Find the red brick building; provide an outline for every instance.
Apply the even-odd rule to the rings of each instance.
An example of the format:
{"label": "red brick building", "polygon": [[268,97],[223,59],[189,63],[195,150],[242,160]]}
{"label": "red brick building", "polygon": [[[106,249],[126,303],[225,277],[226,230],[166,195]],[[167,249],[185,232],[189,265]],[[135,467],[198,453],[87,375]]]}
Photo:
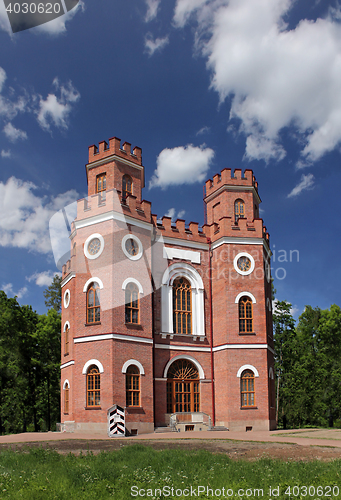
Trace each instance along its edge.
{"label": "red brick building", "polygon": [[275,400],[271,297],[269,236],[259,216],[259,202],[258,185],[251,170],[224,170],[205,183],[206,223],[201,229],[197,222],[173,221],[165,215],[160,221],[151,211],[151,203],[141,199],[144,182],[141,149],[126,142],[120,147],[120,139],[114,138],[89,148],[89,161],[87,165],[88,197],[78,201],[76,218],[71,227],[71,258],[63,268],[62,295],[62,336],[61,393],[62,422],[77,431],[107,430],[107,410],[115,404],[125,408],[126,426],[130,433],[152,432],[157,427],[172,424],[181,429],[204,429],[208,426],[225,427],[231,430],[275,429]]}

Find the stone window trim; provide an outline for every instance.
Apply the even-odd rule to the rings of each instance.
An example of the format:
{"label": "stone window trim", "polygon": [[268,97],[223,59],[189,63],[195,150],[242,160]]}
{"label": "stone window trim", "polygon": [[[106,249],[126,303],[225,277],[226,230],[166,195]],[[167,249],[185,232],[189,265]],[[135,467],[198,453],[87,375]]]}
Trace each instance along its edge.
{"label": "stone window trim", "polygon": [[164,369],[163,378],[167,379],[168,375],[168,371],[173,362],[180,359],[185,359],[193,363],[198,370],[199,376],[199,380],[201,380],[205,379],[205,374],[203,369],[200,363],[193,357],[189,355],[181,354],[173,357],[168,361]]}
{"label": "stone window trim", "polygon": [[243,372],[243,371],[248,370],[252,370],[255,376],[255,377],[259,377],[259,375],[258,371],[254,366],[247,364],[239,368],[238,372],[237,373],[237,378],[240,378]]}
{"label": "stone window trim", "polygon": [[145,372],[142,364],[138,361],[134,359],[128,359],[123,365],[122,369],[122,373],[126,373],[129,366],[134,365],[139,369],[140,373],[140,375],[145,375]]}
{"label": "stone window trim", "polygon": [[[239,252],[234,258],[233,264],[236,271],[237,272],[241,275],[245,276],[250,274],[254,271],[255,265],[255,261],[253,257],[249,253],[245,252]],[[238,267],[238,259],[242,257],[247,257],[250,261],[251,262],[251,266],[249,270],[245,271],[240,270]]]}
{"label": "stone window trim", "polygon": [[[141,242],[139,238],[133,234],[129,233],[122,238],[122,242],[121,244],[123,253],[129,260],[133,260],[134,261],[138,260],[142,257],[143,253],[143,247]],[[130,239],[134,240],[137,243],[138,247],[138,253],[135,255],[130,255],[127,250],[126,247],[126,242]]]}
{"label": "stone window trim", "polygon": [[205,337],[204,302],[204,287],[202,279],[197,270],[189,264],[183,263],[174,263],[167,268],[162,278],[161,293],[161,327],[163,331],[159,332],[174,335],[173,320],[173,284],[174,280],[181,277],[186,278],[189,282],[191,287],[192,313],[192,333],[190,335]]}
{"label": "stone window trim", "polygon": [[126,279],[125,279],[122,285],[122,288],[124,291],[129,283],[134,283],[138,288],[140,294],[144,294],[142,286],[139,282],[139,281],[134,278],[130,277]]}
{"label": "stone window trim", "polygon": [[67,326],[70,331],[70,325],[69,321],[66,321],[63,328],[63,332],[65,333],[66,329]]}
{"label": "stone window trim", "polygon": [[88,290],[88,288],[91,283],[96,283],[98,284],[100,289],[103,289],[103,283],[99,278],[95,277],[92,277],[88,279],[83,288],[83,291],[85,294]]}
{"label": "stone window trim", "polygon": [[[104,239],[102,235],[98,233],[92,233],[86,240],[84,244],[84,253],[87,258],[91,260],[96,259],[101,255],[104,249]],[[101,245],[100,249],[95,255],[91,255],[88,250],[88,247],[91,241],[97,237],[100,241]]]}
{"label": "stone window trim", "polygon": [[104,370],[102,363],[96,359],[90,359],[85,363],[83,367],[82,372],[83,375],[87,375],[88,370],[90,366],[94,365],[97,366],[98,369],[101,374],[102,372],[103,374]]}
{"label": "stone window trim", "polygon": [[250,298],[255,305],[256,301],[256,300],[253,294],[249,292],[243,291],[238,294],[235,299],[235,303],[238,304],[240,299],[244,296],[246,296]]}
{"label": "stone window trim", "polygon": [[65,290],[63,298],[63,304],[65,309],[69,308],[71,296],[70,291],[68,288],[67,290]]}
{"label": "stone window trim", "polygon": [[67,383],[69,388],[70,388],[70,383],[68,379],[65,379],[64,383],[63,384],[63,391],[65,389],[66,385]]}

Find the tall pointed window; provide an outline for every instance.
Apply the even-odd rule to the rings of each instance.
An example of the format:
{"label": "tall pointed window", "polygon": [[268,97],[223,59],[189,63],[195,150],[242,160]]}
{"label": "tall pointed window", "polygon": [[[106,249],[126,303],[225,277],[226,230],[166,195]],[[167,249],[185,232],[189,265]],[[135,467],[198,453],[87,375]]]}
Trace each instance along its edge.
{"label": "tall pointed window", "polygon": [[239,301],[239,333],[253,333],[253,308],[252,301],[250,297],[244,296]]}
{"label": "tall pointed window", "polygon": [[254,373],[250,370],[244,370],[241,376],[241,407],[251,407],[255,406],[255,378]]}
{"label": "tall pointed window", "polygon": [[124,200],[126,199],[128,195],[132,194],[132,180],[130,176],[128,175],[124,175],[122,179],[122,196]]}
{"label": "tall pointed window", "polygon": [[87,293],[87,323],[96,323],[100,321],[100,291],[98,283],[90,283]]}
{"label": "tall pointed window", "polygon": [[175,361],[170,367],[168,371],[167,390],[167,413],[184,412],[200,412],[200,402],[199,377],[197,369],[193,363],[186,359],[180,359]]}
{"label": "tall pointed window", "polygon": [[65,330],[65,335],[64,340],[65,338],[64,350],[64,354],[65,356],[69,354],[69,329],[68,325],[66,325]]}
{"label": "tall pointed window", "polygon": [[104,173],[105,174],[101,174],[96,177],[96,193],[100,193],[106,191],[106,174]]}
{"label": "tall pointed window", "polygon": [[138,367],[134,365],[130,365],[127,370],[126,375],[126,406],[140,407],[140,373]]}
{"label": "tall pointed window", "polygon": [[87,407],[93,407],[100,406],[100,373],[98,367],[94,365],[89,367],[87,374]]}
{"label": "tall pointed window", "polygon": [[191,288],[190,284],[186,279],[181,277],[174,280],[173,285],[173,327],[174,333],[185,334],[192,334],[192,315],[191,292]]}
{"label": "tall pointed window", "polygon": [[235,221],[236,225],[238,223],[238,219],[241,218],[245,217],[245,206],[243,200],[238,199],[238,200],[235,201]]}
{"label": "tall pointed window", "polygon": [[136,284],[131,282],[127,284],[125,291],[125,322],[128,323],[139,324],[139,292],[138,288]]}

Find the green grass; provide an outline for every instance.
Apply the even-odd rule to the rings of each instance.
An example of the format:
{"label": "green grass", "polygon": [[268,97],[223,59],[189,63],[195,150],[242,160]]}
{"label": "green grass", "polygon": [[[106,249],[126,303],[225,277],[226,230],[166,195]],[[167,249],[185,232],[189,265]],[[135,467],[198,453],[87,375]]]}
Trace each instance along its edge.
{"label": "green grass", "polygon": [[[341,460],[326,462],[315,461],[309,462],[301,462],[261,459],[256,461],[232,460],[222,454],[215,454],[205,451],[164,450],[160,452],[138,444],[133,446],[128,445],[115,452],[103,452],[97,455],[89,454],[77,456],[70,454],[66,456],[42,448],[23,451],[4,451],[0,453],[0,498],[43,500],[55,499],[100,500],[110,498],[121,500],[136,498],[198,498],[194,496],[176,495],[175,489],[196,488],[200,485],[214,489],[233,489],[233,496],[200,494],[199,498],[230,498],[236,499],[261,498],[259,495],[241,496],[237,494],[237,489],[264,489],[263,499],[269,499],[269,487],[274,488],[279,486],[279,497],[271,496],[272,500],[281,499],[292,500],[296,498],[314,500],[318,498],[325,500],[340,499],[341,495],[335,495],[324,487],[338,485],[341,491]],[[174,487],[174,494],[167,497],[147,490],[161,489],[165,486]],[[318,495],[312,491],[305,496],[301,486],[323,486]],[[145,490],[145,496],[131,496],[131,489],[134,485]],[[295,491],[295,497],[292,493],[292,486],[300,486]],[[289,485],[291,489],[291,496],[285,494]]]}

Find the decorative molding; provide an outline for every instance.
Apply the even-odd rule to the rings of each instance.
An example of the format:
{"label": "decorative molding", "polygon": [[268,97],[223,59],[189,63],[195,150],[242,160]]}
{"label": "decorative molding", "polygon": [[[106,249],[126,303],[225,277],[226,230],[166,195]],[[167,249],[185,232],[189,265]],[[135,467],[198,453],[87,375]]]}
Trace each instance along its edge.
{"label": "decorative molding", "polygon": [[251,298],[252,302],[255,303],[256,303],[256,300],[254,296],[249,292],[243,291],[245,292],[241,292],[236,296],[235,301],[235,303],[238,303],[241,297],[246,296],[250,298]]}
{"label": "decorative molding", "polygon": [[73,360],[71,361],[70,361],[60,365],[60,369],[63,369],[67,367],[75,364],[75,361]]}
{"label": "decorative molding", "polygon": [[175,248],[167,247],[163,247],[163,257],[166,259],[172,260],[176,258],[183,260],[188,260],[194,263],[200,264],[200,260],[201,256],[200,252],[196,252],[194,251]]}
{"label": "decorative molding", "polygon": [[132,225],[151,231],[153,230],[153,225],[150,223],[144,222],[129,216],[127,216],[122,213],[117,212],[110,210],[102,214],[99,214],[92,216],[79,220],[80,221],[75,220],[74,223],[76,230],[82,228],[90,226],[95,224],[99,224],[106,221],[112,220],[116,220],[123,223]]}
{"label": "decorative molding", "polygon": [[122,289],[125,290],[127,285],[130,283],[132,283],[136,284],[139,290],[140,295],[141,294],[145,293],[143,291],[142,285],[134,278],[130,277],[125,279],[122,285]]}
{"label": "decorative molding", "polygon": [[[274,353],[273,349],[267,344],[226,344],[213,347],[213,352],[216,352],[229,349],[267,349],[271,352]],[[184,346],[164,344],[155,344],[155,349],[160,349],[184,351],[210,352],[210,347],[192,346]]]}
{"label": "decorative molding", "polygon": [[142,343],[153,344],[153,340],[141,337],[138,337],[121,334],[112,334],[106,333],[108,334],[101,334],[89,336],[74,338],[74,344],[79,343],[97,341],[112,339],[120,340],[125,341],[139,342]]}
{"label": "decorative molding", "polygon": [[[206,243],[194,242],[177,238],[173,237],[166,237],[161,236],[155,241],[157,241],[162,238],[163,238],[163,243],[165,244],[182,246],[186,247],[193,248],[200,250],[208,250],[210,246]],[[205,238],[205,236],[202,237]]]}
{"label": "decorative molding", "polygon": [[61,287],[64,287],[70,280],[76,276],[76,273],[72,272],[72,273],[65,277],[61,282]]}
{"label": "decorative molding", "polygon": [[[84,254],[88,259],[93,260],[98,258],[102,253],[104,249],[104,239],[102,235],[98,233],[93,233],[93,234],[89,236],[86,240],[84,244]],[[95,255],[91,255],[88,251],[88,246],[92,239],[93,239],[97,237],[100,241],[100,245],[101,245],[99,250]]]}
{"label": "decorative molding", "polygon": [[89,279],[88,279],[83,288],[83,292],[87,292],[88,286],[93,282],[98,284],[101,290],[102,288],[103,290],[103,285],[102,281],[98,278],[97,277],[93,277]]}
{"label": "decorative molding", "polygon": [[255,377],[259,377],[259,374],[257,370],[254,366],[246,364],[239,368],[239,369],[237,373],[237,378],[240,378],[243,371],[246,370],[250,370],[254,372]]}
{"label": "decorative molding", "polygon": [[261,200],[257,191],[255,187],[254,186],[236,185],[229,185],[223,184],[220,188],[209,195],[205,198],[206,203],[212,199],[213,199],[223,191],[227,190],[228,191],[235,191],[239,193],[243,191],[252,191],[255,195],[257,199],[258,203],[261,203]]}
{"label": "decorative molding", "polygon": [[103,373],[104,371],[102,363],[96,359],[90,359],[92,360],[88,360],[83,367],[82,374],[87,374],[87,371],[90,366],[93,365],[97,366],[97,369],[98,367],[100,373]]}
{"label": "decorative molding", "polygon": [[130,365],[134,365],[138,367],[141,375],[145,375],[145,372],[142,364],[138,361],[134,359],[129,359],[131,360],[126,361],[123,366],[122,369],[122,373],[126,373],[127,370]]}
{"label": "decorative molding", "polygon": [[205,379],[205,376],[203,368],[197,360],[191,356],[187,355],[177,355],[175,356],[169,360],[165,367],[163,375],[165,379],[166,377],[167,379],[168,370],[171,365],[176,361],[180,359],[185,359],[190,361],[195,365],[198,370],[199,374],[199,379]]}
{"label": "decorative molding", "polygon": [[87,171],[98,166],[104,165],[113,161],[118,161],[122,163],[126,164],[139,170],[143,170],[144,167],[135,163],[115,154],[113,154],[108,156],[90,163],[86,164],[86,167]]}
{"label": "decorative molding", "polygon": [[181,346],[177,345],[161,344],[155,344],[154,348],[159,349],[164,349],[168,350],[181,351],[206,352],[210,352],[210,347],[192,346]]}
{"label": "decorative molding", "polygon": [[229,237],[223,237],[213,243],[212,244],[212,251],[223,244],[247,245],[263,245],[264,248],[269,258],[272,254],[266,242],[263,238],[249,238]]}

